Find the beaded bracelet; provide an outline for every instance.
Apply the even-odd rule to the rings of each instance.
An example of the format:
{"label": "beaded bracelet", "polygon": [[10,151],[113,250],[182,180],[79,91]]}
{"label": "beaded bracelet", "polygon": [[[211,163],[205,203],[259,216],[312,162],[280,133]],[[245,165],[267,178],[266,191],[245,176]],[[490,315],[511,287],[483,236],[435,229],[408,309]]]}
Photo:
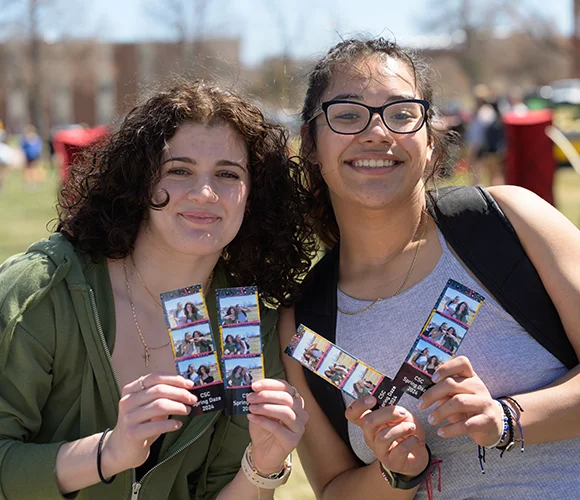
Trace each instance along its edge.
{"label": "beaded bracelet", "polygon": [[504,452],[511,450],[515,444],[514,428],[513,423],[513,417],[510,406],[504,401],[498,399],[502,407],[504,414],[508,421],[509,429],[509,438],[505,444],[501,446],[496,446],[497,449],[501,451],[500,457],[503,457]]}
{"label": "beaded bracelet", "polygon": [[[518,402],[512,397],[504,396],[498,399],[503,402],[503,406],[509,410],[512,419],[516,422],[520,436],[521,447],[520,451],[523,453],[525,449],[525,443],[523,429],[520,422],[520,416],[507,402],[502,400],[506,400],[514,404],[520,413],[524,413],[524,410]],[[516,440],[513,439],[514,445]]]}
{"label": "beaded bracelet", "polygon": [[117,476],[114,475],[108,479],[105,479],[102,472],[101,466],[102,450],[105,438],[108,433],[112,429],[108,428],[102,433],[99,441],[97,449],[97,471],[100,479],[102,483],[107,484],[111,484]]}

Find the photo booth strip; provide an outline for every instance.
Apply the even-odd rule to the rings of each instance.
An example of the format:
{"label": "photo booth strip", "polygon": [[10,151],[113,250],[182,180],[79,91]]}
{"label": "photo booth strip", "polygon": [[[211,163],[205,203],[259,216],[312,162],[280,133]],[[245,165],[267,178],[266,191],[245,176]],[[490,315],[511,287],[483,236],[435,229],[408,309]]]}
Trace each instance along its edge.
{"label": "photo booth strip", "polygon": [[439,365],[454,357],[465,336],[476,317],[484,301],[484,296],[462,284],[450,279],[445,286],[428,318],[394,380],[396,387],[404,387],[407,393],[418,399],[433,383],[431,377]]}
{"label": "photo booth strip", "polygon": [[198,415],[223,409],[226,407],[225,394],[219,361],[215,347],[210,321],[201,285],[195,285],[185,288],[164,292],[160,294],[173,352],[177,373],[193,381],[195,385],[191,391],[198,398],[198,402],[192,407],[192,415]]}
{"label": "photo booth strip", "polygon": [[233,288],[216,289],[216,295],[220,327],[220,339],[221,343],[224,379],[224,386],[226,394],[226,412],[230,415],[249,413],[249,406],[246,400],[247,395],[252,391],[251,386],[253,382],[264,378],[264,364],[263,360],[258,291],[256,287],[239,287]]}
{"label": "photo booth strip", "polygon": [[359,399],[371,395],[377,398],[377,404],[375,408],[396,404],[404,392],[394,385],[392,380],[345,351],[301,323],[284,352],[323,379],[355,399]]}

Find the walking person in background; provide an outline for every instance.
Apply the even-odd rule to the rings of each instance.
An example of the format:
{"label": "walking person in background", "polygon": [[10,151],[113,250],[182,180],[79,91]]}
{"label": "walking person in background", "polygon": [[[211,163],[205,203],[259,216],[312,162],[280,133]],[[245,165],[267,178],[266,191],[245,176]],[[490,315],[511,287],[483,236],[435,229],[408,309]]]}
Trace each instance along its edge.
{"label": "walking person in background", "polygon": [[21,137],[20,144],[26,160],[24,171],[24,175],[25,189],[30,190],[35,190],[42,178],[42,170],[40,164],[43,146],[43,142],[41,138],[38,134],[34,126],[27,124]]}
{"label": "walking person in background", "polygon": [[503,122],[497,100],[486,85],[481,84],[476,86],[474,90],[474,97],[476,105],[474,115],[467,129],[465,138],[468,149],[468,161],[472,174],[472,184],[479,184],[484,181],[483,176],[485,174],[490,185],[501,185],[505,183],[504,163],[505,157],[505,142]]}

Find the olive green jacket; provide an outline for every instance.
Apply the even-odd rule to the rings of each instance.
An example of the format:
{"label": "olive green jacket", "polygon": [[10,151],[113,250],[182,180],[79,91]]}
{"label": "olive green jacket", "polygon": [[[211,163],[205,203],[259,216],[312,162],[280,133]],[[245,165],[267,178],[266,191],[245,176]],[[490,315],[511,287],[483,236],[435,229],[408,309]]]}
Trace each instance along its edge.
{"label": "olive green jacket", "polygon": [[[77,253],[65,237],[56,234],[31,246],[27,252],[11,258],[0,267],[0,499],[51,500],[64,498],[57,486],[55,468],[58,449],[64,443],[101,432],[116,425],[120,392],[110,357],[115,345],[115,315],[113,295],[106,260],[94,264],[89,257]],[[249,441],[248,421],[245,416],[226,417],[221,411],[197,417],[182,417],[185,424],[180,430],[165,435],[157,465],[136,483],[134,469],[119,474],[111,485],[97,484],[79,492],[78,499],[120,499],[159,500],[212,499],[238,472],[243,452]],[[261,315],[266,377],[283,378],[276,327],[277,314],[274,310],[262,308]],[[216,288],[228,285],[225,273],[218,268],[214,280]],[[216,311],[215,297],[211,292],[207,298],[209,313]],[[214,335],[219,332],[214,313],[212,323]]]}

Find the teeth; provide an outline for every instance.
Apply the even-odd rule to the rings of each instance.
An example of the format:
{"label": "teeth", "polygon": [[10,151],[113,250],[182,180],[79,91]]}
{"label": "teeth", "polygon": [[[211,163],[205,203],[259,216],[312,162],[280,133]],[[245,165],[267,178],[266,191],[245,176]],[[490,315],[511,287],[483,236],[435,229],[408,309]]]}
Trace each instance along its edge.
{"label": "teeth", "polygon": [[372,159],[368,160],[367,159],[363,160],[357,160],[352,162],[353,166],[358,167],[391,167],[393,166],[398,162],[390,160],[378,160]]}

